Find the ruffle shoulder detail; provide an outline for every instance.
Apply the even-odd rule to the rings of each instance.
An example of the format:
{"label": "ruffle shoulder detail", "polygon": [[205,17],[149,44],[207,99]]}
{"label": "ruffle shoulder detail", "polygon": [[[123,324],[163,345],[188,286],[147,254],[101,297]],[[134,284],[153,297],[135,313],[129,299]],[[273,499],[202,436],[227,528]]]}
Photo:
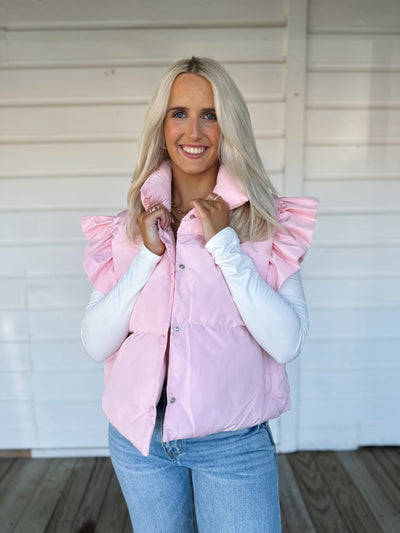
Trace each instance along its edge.
{"label": "ruffle shoulder detail", "polygon": [[85,249],[83,264],[85,270],[89,278],[95,289],[104,294],[108,293],[117,282],[113,258],[112,242],[114,233],[116,216],[106,216],[96,215],[82,217],[81,224],[83,232],[89,241]]}
{"label": "ruffle shoulder detail", "polygon": [[316,217],[318,202],[317,198],[307,197],[281,197],[277,199],[277,216],[278,222],[284,227],[277,229],[273,237],[272,248],[267,276],[267,280],[270,285],[277,290],[288,277],[298,270],[303,259],[311,244]]}

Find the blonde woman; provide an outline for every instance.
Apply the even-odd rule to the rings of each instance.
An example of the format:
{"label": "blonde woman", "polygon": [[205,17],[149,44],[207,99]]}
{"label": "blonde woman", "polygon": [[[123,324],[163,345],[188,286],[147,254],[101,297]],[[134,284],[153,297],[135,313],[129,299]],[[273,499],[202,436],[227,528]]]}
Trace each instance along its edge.
{"label": "blonde woman", "polygon": [[279,198],[266,174],[257,151],[247,108],[238,88],[222,66],[212,59],[192,57],[175,63],[164,76],[150,104],[140,146],[137,166],[128,197],[128,209],[115,217],[99,216],[83,218],[83,229],[89,240],[83,264],[95,288],[82,322],[82,339],[87,353],[97,361],[105,361],[105,388],[102,405],[109,422],[109,441],[111,458],[127,503],[135,533],[280,532],[280,518],[275,445],[267,422],[289,409],[290,402],[285,363],[299,355],[308,330],[308,317],[299,272],[299,264],[310,245],[317,201],[311,198]]}

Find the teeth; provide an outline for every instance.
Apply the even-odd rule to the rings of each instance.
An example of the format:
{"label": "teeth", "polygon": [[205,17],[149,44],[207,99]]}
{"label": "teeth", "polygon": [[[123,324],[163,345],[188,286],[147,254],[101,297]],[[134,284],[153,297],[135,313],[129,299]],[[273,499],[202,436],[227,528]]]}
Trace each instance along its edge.
{"label": "teeth", "polygon": [[198,154],[202,153],[207,149],[204,147],[198,147],[182,146],[183,150],[188,153],[191,154]]}

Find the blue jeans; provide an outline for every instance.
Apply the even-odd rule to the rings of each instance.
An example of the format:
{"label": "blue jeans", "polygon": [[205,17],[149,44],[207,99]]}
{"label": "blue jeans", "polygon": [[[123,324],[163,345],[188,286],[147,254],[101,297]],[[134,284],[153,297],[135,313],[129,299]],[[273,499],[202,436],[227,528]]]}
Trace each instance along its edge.
{"label": "blue jeans", "polygon": [[134,533],[277,533],[281,532],[278,487],[278,477],[274,442],[267,423],[241,430],[218,433],[205,437],[162,442],[162,420],[165,406],[161,404],[157,410],[157,420],[148,457],[142,456],[138,450],[110,424],[109,429],[109,443],[111,459],[129,510]]}

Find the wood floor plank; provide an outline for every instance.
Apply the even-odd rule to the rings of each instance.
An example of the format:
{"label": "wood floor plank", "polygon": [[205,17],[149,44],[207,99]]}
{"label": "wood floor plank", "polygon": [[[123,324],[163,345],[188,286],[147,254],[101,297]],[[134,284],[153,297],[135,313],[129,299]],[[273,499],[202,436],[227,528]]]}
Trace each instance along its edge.
{"label": "wood floor plank", "polygon": [[373,476],[359,456],[353,452],[345,451],[335,452],[340,461],[364,498],[375,517],[385,533],[398,533],[400,530],[400,509],[396,509],[390,500],[388,500]]}
{"label": "wood floor plank", "polygon": [[[400,532],[400,447],[383,447],[379,448],[366,448],[349,452],[302,452],[278,455],[283,533],[348,533],[374,532],[395,533]],[[0,457],[0,532],[6,533],[133,533],[125,503],[109,458],[55,459],[13,459],[5,464]]]}
{"label": "wood floor plank", "polygon": [[370,533],[382,533],[382,529],[356,486],[353,482],[334,452],[316,453],[316,458],[317,464],[326,485],[329,489],[340,515],[345,522],[350,531],[367,531]]}
{"label": "wood floor plank", "polygon": [[281,505],[282,527],[282,533],[315,533],[315,529],[303,500],[301,493],[286,455],[277,454],[277,458],[279,474],[279,488]]}
{"label": "wood floor plank", "polygon": [[383,453],[381,454],[381,449],[369,448],[361,448],[355,452],[363,461],[372,474],[386,496],[394,506],[398,509],[400,508],[400,492],[398,486],[398,481],[393,479],[394,475],[390,461],[383,460]]}
{"label": "wood floor plank", "polygon": [[50,521],[44,533],[71,533],[74,521],[82,500],[87,488],[96,460],[95,458],[88,457],[77,459],[70,476],[65,486],[62,494],[53,513]]}
{"label": "wood floor plank", "polygon": [[[124,529],[128,511],[124,498],[122,494],[118,480],[114,472],[111,478],[105,497],[97,523],[97,529],[98,533],[117,532],[122,532]],[[132,532],[132,528],[130,525],[130,532]]]}
{"label": "wood floor plank", "polygon": [[0,481],[0,501],[3,501],[4,495],[7,494],[10,485],[13,485],[14,482],[13,479],[19,476],[19,471],[23,470],[26,460],[17,460],[19,461],[14,461],[12,465],[7,470],[2,477]]}
{"label": "wood floor plank", "polygon": [[78,532],[84,528],[85,524],[96,523],[103,504],[109,483],[110,483],[113,472],[109,458],[97,458],[88,484],[73,524],[73,531]]}
{"label": "wood floor plank", "polygon": [[40,459],[33,461],[30,459],[18,459],[3,479],[4,483],[0,492],[0,499],[1,503],[0,510],[0,517],[1,531],[5,533],[13,530],[31,499],[36,489],[49,466],[50,461],[46,459]]}
{"label": "wood floor plank", "polygon": [[393,485],[397,490],[395,490],[396,494],[400,496],[400,449],[391,447],[375,447],[370,449],[389,477],[392,481]]}
{"label": "wood floor plank", "polygon": [[288,459],[294,473],[308,511],[316,531],[326,533],[346,533],[350,531],[341,517],[322,476],[318,468],[316,460],[316,456],[318,452],[297,452],[292,454],[288,454]]}
{"label": "wood floor plank", "polygon": [[4,476],[10,468],[11,468],[15,461],[15,459],[9,458],[2,458],[4,459],[0,459],[0,482]]}
{"label": "wood floor plank", "polygon": [[62,493],[65,485],[70,475],[76,460],[71,458],[65,459],[51,459],[48,466],[39,484],[35,489],[33,495],[23,513],[14,530],[15,533],[39,532],[45,531],[47,525]]}
{"label": "wood floor plank", "polygon": [[132,525],[131,522],[130,517],[128,512],[125,518],[124,527],[121,533],[133,533]]}

